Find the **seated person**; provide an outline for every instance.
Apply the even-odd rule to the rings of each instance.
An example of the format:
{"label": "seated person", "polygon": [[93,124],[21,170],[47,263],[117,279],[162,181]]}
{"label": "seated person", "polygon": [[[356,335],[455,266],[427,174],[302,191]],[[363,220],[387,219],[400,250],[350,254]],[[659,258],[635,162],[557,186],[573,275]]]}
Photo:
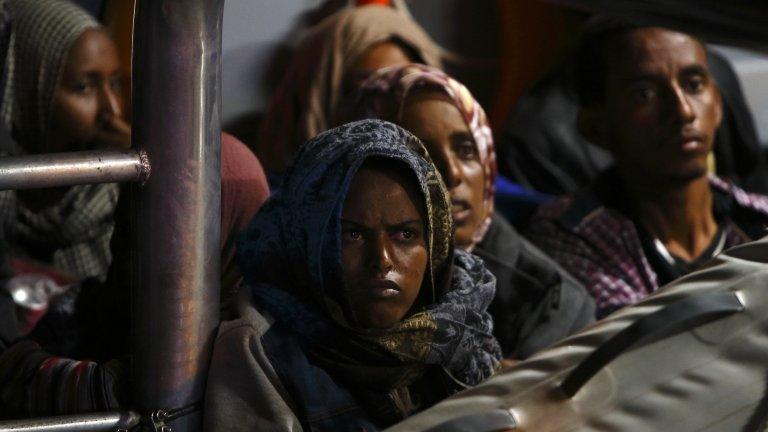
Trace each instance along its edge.
{"label": "seated person", "polygon": [[496,296],[489,309],[494,321],[494,334],[500,342],[505,357],[523,358],[577,331],[594,319],[594,303],[582,286],[536,247],[520,236],[504,218],[494,211],[494,180],[496,176],[495,154],[492,135],[484,111],[464,86],[437,69],[420,65],[381,69],[362,84],[356,106],[359,116],[379,118],[393,121],[412,132],[422,141],[439,170],[451,196],[456,246],[482,258],[497,280]]}
{"label": "seated person", "polygon": [[703,43],[688,35],[656,27],[637,27],[613,21],[597,24],[586,33],[577,55],[576,81],[579,92],[578,128],[585,137],[609,151],[616,162],[588,188],[542,206],[531,223],[530,238],[584,284],[596,300],[599,317],[647,296],[660,286],[690,272],[724,249],[763,236],[768,218],[768,197],[747,193],[725,180],[708,174],[708,160],[722,115],[721,96],[710,73]]}
{"label": "seated person", "polygon": [[[573,87],[572,71],[575,60],[570,52],[564,62],[556,66],[519,99],[501,130],[499,138],[499,171],[530,189],[553,195],[572,193],[590,185],[613,161],[608,151],[590,142],[578,133],[576,125],[578,105]],[[708,52],[709,71],[716,81],[722,97],[723,119],[715,135],[714,158],[716,175],[727,178],[747,191],[768,194],[768,168],[766,164],[766,153],[761,146],[752,115],[747,104],[738,76],[726,57],[711,48]],[[599,22],[603,17],[593,18]]]}
{"label": "seated person", "polygon": [[417,62],[441,67],[440,53],[437,46],[417,23],[395,9],[378,5],[348,7],[332,15],[310,29],[294,51],[292,63],[273,97],[261,127],[256,152],[269,174],[283,172],[299,146],[312,137],[338,124],[337,119],[342,102],[369,73],[383,67]]}
{"label": "seated person", "polygon": [[492,322],[486,310],[493,297],[495,281],[478,257],[453,248],[449,199],[445,186],[418,139],[397,126],[377,120],[363,120],[322,133],[302,147],[283,184],[254,219],[238,245],[239,262],[247,285],[241,289],[241,318],[222,324],[215,344],[204,407],[205,431],[299,431],[380,430],[458,391],[477,384],[497,371],[502,352],[491,334]]}
{"label": "seated person", "polygon": [[[13,23],[13,44],[6,60],[5,74],[7,85],[1,111],[16,142],[10,142],[0,151],[5,154],[30,154],[85,150],[110,147],[127,148],[130,144],[130,129],[123,117],[123,106],[119,84],[119,60],[115,43],[91,16],[74,4],[58,0],[10,0],[8,4]],[[3,237],[12,256],[49,265],[56,271],[76,281],[89,277],[104,280],[111,261],[109,242],[114,227],[113,213],[118,197],[118,186],[114,184],[100,184],[36,190],[0,191],[0,220]]]}
{"label": "seated person", "polygon": [[[9,289],[18,278],[13,278],[13,271],[4,261],[3,245],[0,241],[0,334],[0,387],[15,390],[0,393],[0,418],[39,416],[108,410],[125,407],[130,392],[121,361],[129,355],[130,309],[124,306],[130,303],[130,240],[131,234],[130,213],[131,195],[126,187],[121,192],[116,211],[117,227],[111,241],[111,248],[115,259],[109,271],[106,283],[88,279],[48,298],[32,297],[45,302],[46,310],[30,309],[24,304],[15,304]],[[269,193],[263,171],[258,161],[246,146],[230,135],[223,134],[221,164],[222,178],[221,227],[221,317],[231,317],[236,311],[232,304],[241,276],[235,261],[235,240],[265,200]],[[68,382],[70,387],[64,390],[57,386],[59,382]]]}

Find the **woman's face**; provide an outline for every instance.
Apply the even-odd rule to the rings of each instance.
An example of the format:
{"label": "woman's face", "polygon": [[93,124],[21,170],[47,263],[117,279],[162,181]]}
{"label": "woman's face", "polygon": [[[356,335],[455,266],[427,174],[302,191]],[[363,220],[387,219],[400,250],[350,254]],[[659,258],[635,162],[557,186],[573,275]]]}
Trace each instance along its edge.
{"label": "woman's face", "polygon": [[485,176],[474,137],[458,109],[447,96],[435,91],[420,91],[408,97],[403,107],[401,122],[401,126],[410,131],[422,141],[442,176],[450,193],[453,219],[456,228],[455,235],[456,246],[467,249],[472,243],[474,234],[484,222],[487,217],[484,200],[485,188]]}
{"label": "woman's face", "polygon": [[349,188],[344,204],[341,223],[342,235],[342,261],[344,286],[351,305],[354,323],[364,328],[388,329],[395,325],[407,315],[417,300],[427,267],[428,257],[420,194],[412,180],[398,170],[390,170],[364,165],[355,176]]}
{"label": "woman's face", "polygon": [[99,147],[126,147],[130,142],[130,130],[123,118],[123,103],[120,86],[119,59],[115,44],[103,30],[97,29],[86,30],[74,43],[67,56],[60,82],[55,90],[52,103],[50,145],[51,151],[71,151],[91,149]]}

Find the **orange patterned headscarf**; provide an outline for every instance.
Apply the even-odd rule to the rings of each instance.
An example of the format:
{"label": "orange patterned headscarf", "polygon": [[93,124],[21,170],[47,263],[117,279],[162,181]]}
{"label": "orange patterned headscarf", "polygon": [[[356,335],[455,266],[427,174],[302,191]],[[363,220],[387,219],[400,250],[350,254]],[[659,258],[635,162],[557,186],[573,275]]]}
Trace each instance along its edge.
{"label": "orange patterned headscarf", "polygon": [[484,206],[485,214],[484,223],[480,225],[473,235],[472,247],[482,240],[489,227],[494,208],[495,180],[497,169],[492,133],[485,112],[466,87],[437,68],[418,64],[382,69],[372,75],[361,85],[356,102],[353,108],[354,113],[351,117],[361,118],[368,117],[380,118],[401,124],[403,106],[409,94],[415,89],[428,88],[444,92],[458,109],[471,132],[473,136],[484,172],[485,181],[484,196]]}

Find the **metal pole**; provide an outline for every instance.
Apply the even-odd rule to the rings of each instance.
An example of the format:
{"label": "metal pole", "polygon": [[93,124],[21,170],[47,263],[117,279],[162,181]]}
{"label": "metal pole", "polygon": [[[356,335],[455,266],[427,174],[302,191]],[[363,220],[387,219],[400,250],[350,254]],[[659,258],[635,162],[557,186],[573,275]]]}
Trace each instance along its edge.
{"label": "metal pole", "polygon": [[102,151],[90,151],[0,157],[0,190],[17,189],[27,189],[129,181],[143,181],[148,178],[150,170],[149,162],[145,154],[130,150],[106,150]]}
{"label": "metal pole", "polygon": [[127,430],[139,424],[140,416],[133,412],[108,412],[90,414],[72,415],[9,421],[0,421],[0,432],[99,432],[104,431]]}
{"label": "metal pole", "polygon": [[[133,70],[133,145],[147,152],[153,164],[153,175],[139,191],[135,213],[138,233],[135,237],[137,254],[132,293],[133,404],[144,415],[161,409],[168,413],[201,401],[218,318],[220,269],[220,121],[221,31],[223,0],[138,0],[135,18]],[[166,423],[176,431],[196,431],[201,429],[200,409],[196,412]]]}

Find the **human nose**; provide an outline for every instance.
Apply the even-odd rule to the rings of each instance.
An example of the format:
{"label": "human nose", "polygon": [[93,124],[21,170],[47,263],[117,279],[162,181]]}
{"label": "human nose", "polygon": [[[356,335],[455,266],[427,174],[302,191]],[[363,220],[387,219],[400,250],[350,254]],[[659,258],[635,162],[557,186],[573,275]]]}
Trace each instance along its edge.
{"label": "human nose", "polygon": [[696,119],[696,114],[688,94],[678,85],[674,85],[672,93],[671,108],[674,115],[673,118],[681,124],[687,124],[692,122]]}
{"label": "human nose", "polygon": [[105,83],[102,87],[100,98],[101,109],[102,115],[107,118],[114,117],[122,118],[123,112],[122,98],[118,91],[112,88],[112,87],[109,83]]}
{"label": "human nose", "polygon": [[385,233],[379,233],[369,244],[368,257],[369,267],[379,275],[386,275],[393,267],[391,245],[390,237]]}
{"label": "human nose", "polygon": [[448,153],[443,159],[441,170],[440,170],[447,188],[452,189],[459,185],[463,182],[463,175],[460,164],[456,157]]}

